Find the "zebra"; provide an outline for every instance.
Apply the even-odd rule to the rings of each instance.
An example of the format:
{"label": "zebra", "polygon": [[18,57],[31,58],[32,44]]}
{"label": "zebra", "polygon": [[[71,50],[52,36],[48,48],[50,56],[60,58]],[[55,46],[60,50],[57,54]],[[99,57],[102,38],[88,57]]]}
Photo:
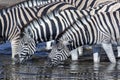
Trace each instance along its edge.
{"label": "zebra", "polygon": [[[82,9],[86,9],[88,7],[92,7],[96,6],[100,4],[107,4],[111,2],[113,2],[113,0],[109,0],[110,1],[106,0],[102,1],[94,0],[43,0],[45,1],[41,0],[26,0],[28,1],[23,1],[14,5],[10,6],[13,7],[23,7],[23,6],[27,7],[40,6],[38,5],[48,4],[54,2],[65,2],[71,4],[77,8],[77,9],[81,10]],[[53,41],[51,42],[50,40],[48,43],[47,41],[46,49],[51,49],[51,45]],[[79,52],[81,52],[80,50]],[[114,0],[115,1],[117,0]]]}
{"label": "zebra", "polygon": [[[17,4],[18,7],[26,6],[27,7],[37,6],[50,3],[54,2],[58,2],[59,1],[68,3],[74,5],[77,9],[82,10],[80,9],[85,9],[89,7],[90,7],[90,8],[95,6],[103,4],[101,5],[103,5],[107,4],[111,2],[113,2],[113,0],[109,0],[110,1],[106,0],[101,1],[95,0],[91,1],[93,0],[43,0],[45,1],[39,0],[27,0],[29,1],[24,1]],[[73,55],[72,56],[72,60],[77,60],[78,58],[78,56],[75,56],[79,53],[80,56],[81,55],[83,51],[82,47],[74,51],[73,52],[77,51],[78,53],[77,53]],[[53,44],[53,40],[51,41],[46,42],[46,45],[45,50],[49,50],[53,47],[50,46]],[[117,0],[114,0],[115,1]]]}
{"label": "zebra", "polygon": [[[21,27],[22,29],[24,24],[25,25],[32,21],[33,20],[38,18],[42,16],[47,14],[48,13],[53,10],[59,10],[72,9],[76,9],[76,8],[69,4],[64,2],[54,2],[56,3],[47,4],[42,6],[30,7],[22,7],[8,8],[2,9],[0,15],[0,26],[1,24],[0,31],[0,36],[4,41],[8,41],[7,40],[11,42],[12,48],[12,59],[15,60],[16,60],[15,58],[16,52],[17,54],[16,50],[17,52],[16,48],[18,44],[19,36],[21,32]],[[45,12],[41,10],[45,10],[47,9],[49,10]],[[42,13],[43,12],[45,13]]]}
{"label": "zebra", "polygon": [[[56,39],[56,43],[53,47],[50,54],[48,54],[49,60],[49,65],[54,65],[52,66],[59,64],[59,62],[67,59],[70,54],[69,53],[71,50],[83,45],[93,45],[100,44],[104,47],[105,51],[109,52],[107,54],[107,55],[109,59],[112,63],[116,63],[116,60],[112,50],[111,43],[116,45],[120,43],[120,11],[116,11],[114,12],[104,12],[96,13],[95,15],[91,16],[90,15],[82,17],[83,18],[79,19],[71,25],[65,30],[60,34],[58,36]],[[105,47],[106,46],[108,47]]]}
{"label": "zebra", "polygon": [[[39,15],[41,14],[37,14],[37,10],[38,12],[39,13],[39,8],[38,6],[36,7],[12,7],[4,9],[1,10],[0,17],[0,21],[1,25],[0,29],[1,29],[0,35],[1,37],[4,41],[9,40],[11,42],[12,48],[12,58],[15,59],[16,59],[15,57],[17,53],[16,50],[17,52],[16,48],[18,45],[19,33],[21,33],[21,32],[20,28],[21,29],[23,25],[27,24],[34,19],[39,18],[37,17],[42,17]],[[51,11],[48,7],[48,12]],[[50,4],[46,4],[46,6],[51,4],[49,3]],[[7,28],[5,27],[6,25],[7,27]],[[64,3],[66,2],[61,2]],[[55,3],[50,3],[53,4]],[[45,7],[44,4],[43,6]],[[33,51],[35,50],[34,48]],[[66,4],[65,6],[67,6]],[[84,8],[86,8],[85,6]],[[26,40],[25,38],[24,40]],[[56,3],[57,5],[57,2]],[[41,8],[40,9],[41,11]]]}
{"label": "zebra", "polygon": [[[76,20],[82,17],[88,15],[88,14],[94,15],[97,12],[97,10],[99,11],[98,7],[97,10],[92,10],[93,11],[81,10],[81,11],[80,10],[71,10],[72,9],[64,10],[64,11],[55,11],[48,14],[49,14],[31,22],[31,23],[24,27],[24,26],[21,32],[23,32],[23,33],[21,33],[22,35],[29,35],[29,37],[31,37],[32,40],[35,40],[35,42],[34,43],[36,43],[36,44],[40,42],[50,41],[50,40],[56,39],[57,36],[60,34],[62,31],[64,31],[67,27],[74,23]],[[109,8],[111,12],[111,9],[110,6],[108,8],[107,5],[106,5],[107,8],[103,9],[104,11],[103,12],[105,11],[105,12],[108,11],[109,12]],[[116,7],[118,7],[118,8],[112,9],[114,11],[115,10],[116,11],[116,10],[119,10],[120,7],[120,5],[118,5]],[[21,51],[24,51],[24,50],[18,50],[19,52],[18,53],[22,53]],[[22,40],[18,40],[21,41],[23,44],[20,45],[24,45],[24,42],[22,42]],[[28,43],[28,45],[33,43]],[[113,7],[113,5],[111,5],[111,7]],[[102,7],[99,8],[102,9]],[[32,50],[32,49],[29,49],[29,50]],[[117,4],[119,4],[118,2]],[[21,38],[22,39],[23,36]],[[25,38],[27,38],[26,36]],[[115,3],[114,6],[115,6]],[[23,47],[21,46],[21,47]],[[91,9],[90,10],[91,10]],[[95,12],[95,13],[94,12]],[[26,39],[27,40],[27,39]],[[35,44],[34,44],[35,45]],[[20,48],[19,48],[20,49]],[[31,53],[30,53],[31,54]],[[33,53],[32,54],[33,54]]]}

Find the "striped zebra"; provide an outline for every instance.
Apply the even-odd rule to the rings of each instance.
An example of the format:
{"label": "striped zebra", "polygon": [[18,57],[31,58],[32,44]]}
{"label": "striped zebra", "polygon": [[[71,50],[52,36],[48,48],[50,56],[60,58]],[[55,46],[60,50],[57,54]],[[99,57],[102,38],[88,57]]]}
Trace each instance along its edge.
{"label": "striped zebra", "polygon": [[[83,0],[85,1],[79,0],[26,0],[28,1],[23,1],[14,5],[13,5],[9,8],[20,7],[24,7],[22,6],[26,7],[30,7],[37,6],[45,4],[47,4],[55,2],[65,2],[73,5],[78,9],[86,9],[87,7],[91,7],[99,5],[101,2],[101,4],[106,3],[106,4],[110,2],[112,2],[112,0],[107,1],[109,0],[99,1],[95,0],[91,1],[91,0],[90,1],[86,0],[88,1]],[[87,5],[82,5],[85,4]],[[115,1],[117,0],[113,0]]]}
{"label": "striped zebra", "polygon": [[[93,15],[100,10],[103,9],[103,13],[104,12],[108,11],[109,13],[109,9],[111,12],[112,10],[114,11],[119,10],[120,8],[120,3],[112,4],[114,3],[112,3],[110,7],[110,5],[106,5],[101,7],[100,5],[99,9],[97,6],[96,10],[94,9],[90,9],[90,11],[88,10],[70,10],[70,9],[62,11],[58,11],[52,12],[47,15],[40,18],[31,22],[31,23],[24,27],[23,26],[22,32],[24,33],[21,33],[22,37],[20,38],[22,39],[23,36],[26,35],[29,37],[29,41],[31,36],[31,40],[35,40],[35,42],[33,43],[43,42],[52,40],[57,38],[58,35],[68,27],[74,23],[78,19],[82,17],[90,14]],[[17,50],[20,52],[17,52],[22,54],[22,51],[25,51],[20,49],[22,48],[18,48],[21,50]],[[22,47],[21,45],[25,46],[24,45],[24,42],[21,40],[20,40],[23,44],[19,45]],[[29,44],[33,44],[31,43],[26,44],[29,46]],[[33,49],[29,49],[29,51],[31,50]],[[28,54],[32,54],[34,53],[30,53]],[[113,9],[111,10],[111,7]],[[23,37],[26,38],[28,37]],[[115,4],[119,4],[117,5]],[[113,7],[114,5],[114,9]],[[33,45],[35,45],[34,43]],[[105,8],[102,8],[103,7]]]}
{"label": "striped zebra", "polygon": [[116,63],[116,61],[111,45],[111,43],[117,45],[119,45],[120,43],[120,11],[116,11],[114,12],[106,12],[96,13],[95,15],[91,16],[87,15],[89,16],[82,17],[82,18],[77,20],[74,24],[69,27],[56,38],[56,45],[54,45],[52,50],[50,54],[48,55],[50,59],[49,60],[49,64],[55,66],[53,65],[57,65],[60,61],[66,60],[70,54],[69,53],[71,50],[83,45],[92,45],[101,44],[104,48],[107,53],[106,53],[109,59],[112,63]]}
{"label": "striped zebra", "polygon": [[[26,0],[28,1],[23,1],[17,4],[10,6],[13,7],[24,7],[22,6],[29,7],[37,6],[41,5],[55,2],[65,2],[71,4],[77,8],[77,9],[82,10],[80,9],[85,9],[89,7],[94,7],[100,4],[104,4],[104,5],[109,3],[114,1],[112,0],[108,0],[110,1],[106,0],[101,1],[95,0]],[[47,42],[46,48],[47,50],[51,49],[51,45],[53,41],[48,41],[50,42]],[[81,51],[78,52],[81,53]],[[43,12],[46,10],[42,11]],[[115,1],[117,0],[113,0]]]}
{"label": "striped zebra", "polygon": [[15,54],[16,56],[17,51],[16,49],[18,45],[18,41],[20,36],[21,30],[22,27],[23,29],[23,26],[27,24],[33,20],[38,18],[44,15],[45,15],[50,12],[54,10],[59,10],[59,11],[67,9],[76,9],[76,8],[69,4],[64,2],[54,2],[56,3],[47,4],[42,6],[32,7],[22,7],[8,8],[2,9],[0,15],[0,26],[1,24],[0,31],[0,35],[1,39],[3,39],[5,41],[9,40],[11,42],[12,48],[12,58],[15,59]]}
{"label": "striped zebra", "polygon": [[[10,8],[21,7],[27,7],[40,6],[40,4],[42,9],[39,9],[38,16],[42,16],[46,14],[47,13],[48,13],[53,10],[57,10],[55,9],[59,10],[57,9],[63,10],[68,8],[69,7],[75,7],[71,5],[67,2],[67,3],[64,1],[65,2],[61,1],[63,2],[59,1],[60,2],[56,1],[53,0],[52,2],[54,3],[50,3],[50,1],[45,0],[47,1],[37,0],[27,0],[29,1],[24,1],[17,4],[13,5],[8,8],[12,9]],[[48,42],[47,45],[46,49],[51,49],[51,45],[50,47],[51,43],[52,42]],[[2,40],[4,39],[0,39]],[[71,4],[72,4],[72,3],[71,2]],[[45,5],[44,6],[44,4],[45,4]],[[66,4],[66,5],[65,6],[65,4]],[[2,42],[3,41],[1,41],[1,42]]]}
{"label": "striped zebra", "polygon": [[[48,11],[45,12],[48,13],[50,11],[52,11],[50,8],[52,7],[53,10],[56,9],[54,10],[58,9],[62,9],[61,8],[59,5],[57,6],[53,5],[56,7],[53,7],[52,5],[46,8],[44,8],[45,6],[43,5],[44,7],[42,9],[38,7],[12,7],[5,9],[1,10],[0,17],[0,21],[1,25],[0,30],[0,36],[4,41],[9,40],[11,42],[12,48],[12,58],[15,59],[15,55],[17,54],[17,50],[16,49],[18,45],[19,33],[22,31],[19,29],[23,28],[22,26],[26,24],[27,24],[34,19],[39,18],[37,17],[42,17],[40,16],[46,13],[38,14],[41,13],[39,10],[44,10],[48,8]],[[67,4],[67,2],[65,6],[66,6],[70,7]],[[47,6],[51,4],[49,3],[49,4],[46,4],[46,6]],[[33,51],[36,49],[32,49]],[[61,3],[66,3],[64,2],[63,2]],[[50,3],[52,4],[54,4],[54,3]],[[22,40],[27,40],[25,39],[24,39]],[[25,46],[23,47],[28,47],[26,46]],[[61,7],[64,8],[66,7]],[[57,5],[57,1],[56,4]],[[86,8],[85,6],[84,8]]]}
{"label": "striped zebra", "polygon": [[[61,2],[59,1],[64,2],[71,4],[77,8],[77,9],[82,10],[80,9],[85,9],[89,7],[92,8],[90,7],[94,7],[102,4],[103,5],[107,4],[111,2],[113,2],[113,0],[111,0],[107,1],[109,0],[98,1],[100,0],[27,0],[29,1],[24,1],[17,4],[18,7],[26,6],[27,7],[37,6],[50,3],[57,2]],[[77,60],[78,58],[78,56],[75,56],[79,53],[79,55],[81,55],[83,51],[82,47],[78,49],[77,48],[77,52],[79,52],[77,53],[72,55],[72,60]],[[49,50],[53,47],[50,46],[53,44],[53,40],[51,41],[46,42],[46,45],[45,50]],[[114,1],[118,1],[116,0],[114,0]],[[74,51],[72,52],[75,52],[76,50]],[[40,48],[39,50],[41,50]]]}

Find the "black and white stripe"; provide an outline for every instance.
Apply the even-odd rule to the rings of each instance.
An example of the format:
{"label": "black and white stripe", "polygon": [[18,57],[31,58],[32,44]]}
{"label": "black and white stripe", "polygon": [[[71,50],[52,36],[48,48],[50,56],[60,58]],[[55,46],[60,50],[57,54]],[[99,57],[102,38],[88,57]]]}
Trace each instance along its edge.
{"label": "black and white stripe", "polygon": [[[50,60],[51,58],[52,63],[55,63],[56,65],[56,61],[58,62],[67,59],[67,58],[69,54],[70,56],[69,51],[76,48],[80,46],[87,45],[91,45],[102,44],[103,47],[105,47],[105,51],[108,50],[107,53],[109,59],[112,63],[116,63],[116,60],[111,47],[111,43],[114,44],[118,45],[120,42],[120,11],[117,11],[113,12],[106,12],[96,13],[95,15],[91,16],[89,16],[89,15],[82,18],[77,21],[63,32],[63,33],[58,36],[56,40],[57,42],[57,43],[49,55]],[[54,55],[56,56],[53,56]]]}
{"label": "black and white stripe", "polygon": [[[115,6],[113,7],[116,7],[116,4],[120,4],[118,3],[114,4],[112,3],[110,4],[111,6],[107,5],[104,5],[108,8],[106,8],[103,6],[101,6],[95,9],[84,10],[78,11],[80,10],[69,10],[71,9],[62,11],[58,12],[60,11],[55,12],[57,11],[47,14],[49,15],[44,16],[41,18],[40,18],[37,20],[32,21],[29,25],[28,24],[23,32],[26,32],[24,33],[29,35],[30,33],[31,39],[34,39],[36,43],[40,42],[44,42],[49,41],[55,39],[56,39],[57,36],[62,32],[69,26],[73,24],[76,20],[82,17],[91,14],[89,15],[93,15],[98,12],[99,13],[98,11],[102,9],[103,9],[103,12],[110,11],[112,11],[111,8],[111,7]],[[115,9],[112,10],[114,11],[115,10],[119,10],[120,6],[118,5],[119,7]],[[101,8],[103,7],[106,9]],[[114,5],[111,5],[112,4],[113,4]],[[19,53],[21,53],[20,51]]]}
{"label": "black and white stripe", "polygon": [[[16,6],[12,6],[9,8],[1,10],[1,27],[2,25],[1,30],[1,38],[3,38],[3,40],[9,40],[11,41],[12,49],[12,57],[13,59],[16,52],[16,46],[18,45],[17,43],[17,39],[20,37],[18,36],[21,31],[18,29],[22,28],[22,26],[26,24],[36,18],[46,14],[47,13],[55,9],[55,10],[58,9],[64,10],[65,9],[70,8],[71,5],[69,5],[71,4],[75,4],[74,6],[76,6],[78,9],[78,5],[75,5],[78,4],[79,4],[79,6],[84,3],[87,4],[88,1],[83,1],[85,2],[80,1],[80,2],[75,0],[75,3],[72,1],[74,0],[69,1],[65,0],[63,2],[53,1],[55,0],[47,1],[50,3],[48,4],[45,3],[48,3],[45,1],[44,3],[44,1],[41,3],[42,2],[38,0],[34,0],[32,1],[28,1],[16,4]],[[35,6],[40,4],[47,4],[46,5],[41,6],[40,8],[38,7],[30,7],[31,6]],[[87,8],[90,4],[88,5],[86,5],[82,7],[80,8],[83,9]],[[92,4],[96,2],[94,1],[90,1]],[[51,3],[51,2],[55,2],[56,3]],[[67,3],[71,3],[69,4],[67,4]],[[7,28],[5,27],[6,25],[7,27]],[[60,3],[59,5],[57,4]],[[66,3],[64,2],[68,2]],[[29,7],[27,7],[28,5]],[[42,15],[41,13],[42,11]],[[37,12],[37,16],[36,14]],[[17,29],[16,27],[17,25]],[[56,5],[58,6],[55,6]]]}
{"label": "black and white stripe", "polygon": [[[39,0],[27,0],[29,1],[24,1],[19,3],[12,7],[17,7],[15,6],[20,7],[24,7],[22,6],[26,7],[30,7],[37,6],[45,4],[48,4],[56,2],[63,2],[71,4],[75,7],[77,8],[75,9],[79,9],[79,10],[88,8],[89,7],[94,7],[98,5],[102,5],[100,4],[104,5],[107,4],[111,2],[114,2],[112,1],[108,0],[110,1],[105,0],[105,1],[91,0],[43,0],[45,1]],[[48,6],[43,7],[45,6],[42,7],[46,8],[42,10],[41,8],[41,13],[38,15],[41,15],[46,14],[46,10],[49,11],[51,10],[51,8],[55,7],[52,5],[54,7]],[[51,49],[51,41],[49,41],[48,43],[47,41],[46,49]],[[60,8],[62,8],[63,11],[66,7],[64,6]],[[81,53],[81,50],[83,49],[78,49],[79,53]],[[48,9],[48,8],[45,7],[52,7]]]}
{"label": "black and white stripe", "polygon": [[42,6],[32,7],[22,7],[8,8],[2,9],[0,15],[0,26],[1,24],[0,31],[0,36],[2,39],[6,41],[7,40],[11,41],[12,49],[12,58],[14,58],[14,56],[15,56],[17,52],[16,53],[16,49],[18,45],[18,40],[20,36],[19,36],[21,32],[21,27],[22,29],[24,24],[25,25],[31,22],[32,20],[37,19],[37,18],[47,14],[48,13],[54,10],[58,10],[61,11],[59,10],[72,9],[76,9],[73,6],[67,3],[63,2],[54,2],[56,3],[47,4]]}

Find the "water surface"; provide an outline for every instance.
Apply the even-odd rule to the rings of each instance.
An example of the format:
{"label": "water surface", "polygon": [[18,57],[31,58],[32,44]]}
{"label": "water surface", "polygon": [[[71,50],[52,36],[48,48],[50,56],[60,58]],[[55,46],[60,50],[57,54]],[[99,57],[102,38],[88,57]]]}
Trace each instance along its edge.
{"label": "water surface", "polygon": [[80,59],[77,61],[72,61],[69,59],[63,63],[62,63],[56,67],[52,68],[46,68],[48,69],[43,68],[45,67],[46,58],[45,57],[41,57],[25,62],[27,63],[21,64],[16,64],[14,65],[12,64],[11,55],[0,55],[0,80],[120,80],[120,66],[119,62],[116,64],[112,64],[108,61],[105,60],[103,61],[99,64],[93,64],[92,60],[90,58],[86,57],[84,59]]}

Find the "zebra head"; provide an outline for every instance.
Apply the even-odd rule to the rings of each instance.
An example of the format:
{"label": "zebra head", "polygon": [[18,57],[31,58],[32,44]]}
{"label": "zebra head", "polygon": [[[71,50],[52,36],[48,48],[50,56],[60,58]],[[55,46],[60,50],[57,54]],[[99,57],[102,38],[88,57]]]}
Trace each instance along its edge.
{"label": "zebra head", "polygon": [[17,63],[21,63],[31,58],[31,57],[34,53],[36,49],[36,44],[33,38],[31,38],[29,34],[24,33],[19,40],[19,43],[17,49],[17,55],[16,53],[15,58]]}
{"label": "zebra head", "polygon": [[59,62],[66,60],[70,55],[70,51],[71,41],[58,41],[57,43],[53,45],[51,52],[52,53],[49,53],[48,57],[48,61],[47,65],[51,67],[54,66],[58,65],[59,64],[61,63]]}

